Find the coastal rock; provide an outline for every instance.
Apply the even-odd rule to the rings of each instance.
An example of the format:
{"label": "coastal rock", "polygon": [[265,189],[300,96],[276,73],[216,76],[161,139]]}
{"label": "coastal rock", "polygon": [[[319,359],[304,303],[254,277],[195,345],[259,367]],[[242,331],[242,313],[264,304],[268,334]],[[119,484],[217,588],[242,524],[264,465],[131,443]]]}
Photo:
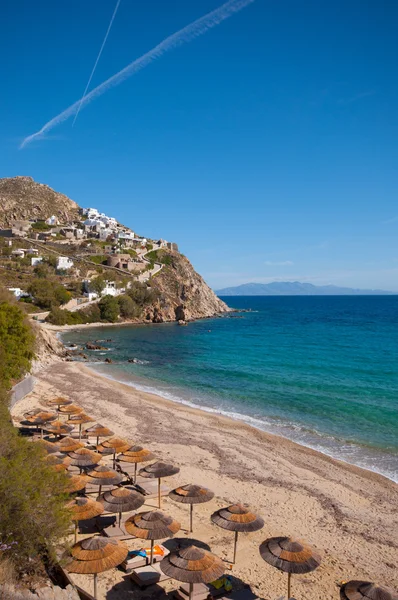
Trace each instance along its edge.
{"label": "coastal rock", "polygon": [[151,307],[147,313],[147,319],[157,323],[164,321],[189,321],[213,316],[220,313],[225,313],[230,311],[227,305],[217,297],[213,291],[196,271],[186,257],[174,251],[167,251],[168,262],[151,282],[151,286],[160,292],[160,297],[155,306]]}
{"label": "coastal rock", "polygon": [[109,364],[113,362],[112,359],[108,358],[106,358],[104,362]]}
{"label": "coastal rock", "polygon": [[32,592],[26,589],[18,588],[12,585],[4,584],[6,585],[0,585],[0,598],[3,600],[79,600],[79,595],[76,589],[70,585],[63,589],[57,586],[49,585],[36,590],[36,592]]}

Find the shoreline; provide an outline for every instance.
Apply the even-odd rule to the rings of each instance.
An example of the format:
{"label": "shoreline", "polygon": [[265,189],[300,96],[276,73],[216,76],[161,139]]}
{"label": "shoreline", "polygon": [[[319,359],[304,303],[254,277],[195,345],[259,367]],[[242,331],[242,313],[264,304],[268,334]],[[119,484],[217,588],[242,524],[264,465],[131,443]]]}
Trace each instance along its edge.
{"label": "shoreline", "polygon": [[[57,395],[68,396],[97,421],[110,427],[114,434],[151,449],[158,459],[180,466],[180,473],[164,482],[172,489],[178,485],[196,483],[211,488],[217,494],[212,503],[195,506],[195,538],[210,543],[213,552],[226,559],[231,556],[232,536],[211,524],[209,517],[214,510],[234,502],[246,502],[265,519],[264,530],[241,536],[234,576],[251,585],[252,590],[262,598],[273,598],[285,594],[285,579],[281,573],[265,564],[259,555],[258,546],[267,536],[290,535],[304,539],[322,553],[322,566],[312,573],[294,578],[295,597],[320,597],[332,600],[338,595],[337,583],[342,580],[363,579],[394,587],[398,586],[397,556],[398,544],[398,520],[396,509],[398,502],[398,486],[384,476],[338,460],[284,438],[264,432],[230,418],[183,405],[150,393],[138,391],[126,384],[110,380],[78,362],[57,361],[44,367],[36,376],[37,383],[33,392],[15,405],[12,411],[14,418]],[[178,519],[185,528],[187,517],[186,507],[177,505],[166,497],[163,510]],[[122,585],[123,576],[117,571],[111,575],[113,584]],[[90,590],[90,581],[79,575],[75,582]],[[130,598],[132,588],[129,583],[124,594],[121,587],[120,599]],[[99,580],[104,586],[103,599],[109,587],[105,576]],[[175,589],[176,583],[172,581],[170,589]],[[186,537],[183,529],[178,536]]]}
{"label": "shoreline", "polygon": [[[301,448],[307,449],[345,465],[354,467],[379,476],[397,485],[398,481],[381,472],[354,463],[334,455],[326,451],[295,440],[282,434],[264,429],[249,422],[244,418],[251,419],[251,417],[238,413],[236,417],[221,411],[208,407],[200,406],[188,400],[178,399],[171,399],[162,394],[160,390],[149,391],[141,388],[140,384],[133,382],[122,381],[111,375],[106,374],[97,370],[95,366],[104,366],[104,362],[81,362],[77,361],[75,362],[90,371],[91,373],[108,381],[125,386],[143,394],[157,398],[161,401],[203,413],[225,419],[233,424],[244,425],[249,428],[281,440],[285,440],[290,442]],[[355,444],[358,448],[362,446]]]}

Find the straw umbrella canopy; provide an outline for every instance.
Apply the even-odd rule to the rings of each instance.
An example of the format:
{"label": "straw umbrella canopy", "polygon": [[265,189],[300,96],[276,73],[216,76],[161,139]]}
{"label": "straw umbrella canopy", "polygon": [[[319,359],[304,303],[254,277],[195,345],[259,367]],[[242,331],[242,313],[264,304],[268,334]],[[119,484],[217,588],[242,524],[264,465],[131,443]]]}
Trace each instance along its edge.
{"label": "straw umbrella canopy", "polygon": [[67,503],[66,507],[71,513],[71,518],[75,523],[74,540],[76,544],[77,538],[77,527],[78,521],[82,521],[94,518],[94,517],[98,516],[104,512],[104,508],[102,504],[92,499],[83,497],[78,497]]}
{"label": "straw umbrella canopy", "polygon": [[71,459],[71,466],[77,466],[81,470],[85,467],[91,467],[99,463],[102,458],[99,454],[93,451],[86,448],[79,448],[78,450],[67,453]]}
{"label": "straw umbrella canopy", "polygon": [[123,562],[127,556],[128,552],[128,548],[122,543],[116,540],[99,536],[87,538],[74,545],[71,550],[72,560],[70,564],[66,567],[69,572],[73,573],[90,574],[94,574],[94,598],[97,598],[97,574],[108,570],[117,566]]}
{"label": "straw umbrella canopy", "polygon": [[87,476],[85,475],[76,475],[68,474],[68,481],[67,485],[65,489],[66,492],[71,494],[72,493],[78,492],[82,490],[86,487],[87,483]]}
{"label": "straw umbrella canopy", "polygon": [[189,583],[189,598],[191,600],[193,593],[193,583],[209,583],[219,578],[225,571],[226,567],[224,562],[218,557],[210,552],[195,545],[188,546],[190,547],[180,549],[175,552],[171,553],[159,563],[161,571],[168,576],[182,582]]}
{"label": "straw umbrella canopy", "polygon": [[125,524],[125,528],[128,533],[142,539],[147,539],[151,541],[150,565],[153,561],[153,548],[155,540],[163,539],[173,537],[180,529],[180,524],[171,517],[160,511],[154,511],[142,512],[135,515],[126,520]]}
{"label": "straw umbrella canopy", "polygon": [[321,557],[309,546],[305,543],[289,537],[276,537],[265,540],[260,546],[260,555],[266,562],[280,570],[288,573],[288,598],[291,598],[291,574],[302,574],[310,572],[316,569],[321,564]]}
{"label": "straw umbrella canopy", "polygon": [[158,461],[139,470],[139,474],[143,477],[147,478],[158,479],[158,500],[159,508],[161,508],[161,478],[171,476],[177,474],[180,470],[179,468],[169,464],[159,461]]}
{"label": "straw umbrella canopy", "polygon": [[52,433],[57,436],[61,436],[66,435],[72,431],[73,429],[74,428],[59,420],[56,420],[51,423],[45,427],[46,431]]}
{"label": "straw umbrella canopy", "polygon": [[97,466],[92,470],[87,473],[88,482],[99,486],[99,490],[98,494],[101,495],[101,490],[103,485],[116,485],[120,484],[124,476],[107,466]]}
{"label": "straw umbrella canopy", "polygon": [[80,442],[70,437],[65,437],[60,440],[58,444],[61,452],[63,452],[68,453],[83,447],[85,445]]}
{"label": "straw umbrella canopy", "polygon": [[340,589],[340,594],[341,600],[398,600],[398,594],[390,588],[383,586],[379,586],[374,583],[369,582],[352,580],[344,584]]}
{"label": "straw umbrella canopy", "polygon": [[106,440],[97,446],[97,451],[103,453],[107,453],[107,451],[111,450],[113,454],[113,468],[115,468],[116,453],[124,452],[131,447],[131,443],[130,443],[123,439],[115,437],[113,437],[107,440]]}
{"label": "straw umbrella canopy", "polygon": [[121,487],[105,492],[97,498],[107,512],[114,513],[119,515],[119,527],[121,522],[121,514],[124,512],[130,512],[139,509],[145,502],[144,496],[138,492],[122,487]]}
{"label": "straw umbrella canopy", "polygon": [[40,445],[48,454],[59,452],[60,448],[59,447],[58,442],[51,442],[47,440],[42,439],[38,439],[36,443]]}
{"label": "straw umbrella canopy", "polygon": [[238,503],[225,508],[220,509],[212,514],[211,517],[212,522],[221,528],[235,532],[233,562],[235,565],[237,548],[238,534],[241,532],[253,532],[261,529],[264,525],[264,520],[253,512],[248,505]]}
{"label": "straw umbrella canopy", "polygon": [[82,413],[77,414],[73,415],[69,418],[69,423],[75,425],[79,425],[79,441],[81,440],[82,426],[82,425],[86,423],[93,422],[94,420],[93,418],[89,416],[82,412]]}
{"label": "straw umbrella canopy", "polygon": [[68,405],[62,406],[58,409],[60,413],[68,415],[68,419],[72,415],[77,415],[83,412],[82,408],[74,404],[70,404]]}
{"label": "straw umbrella canopy", "polygon": [[57,471],[67,470],[70,464],[70,458],[60,452],[48,454],[44,459],[49,466],[53,467],[54,470]]}
{"label": "straw umbrella canopy", "polygon": [[51,406],[56,406],[58,411],[59,410],[61,406],[66,406],[72,404],[72,400],[61,397],[57,397],[47,401],[47,405],[53,407]]}
{"label": "straw umbrella canopy", "polygon": [[46,424],[57,419],[57,415],[55,413],[47,411],[38,410],[38,412],[30,411],[35,414],[25,413],[26,420],[22,422],[22,424],[29,425],[35,425],[38,430],[40,426],[41,433],[41,437],[43,437],[43,429]]}
{"label": "straw umbrella canopy", "polygon": [[155,455],[149,450],[137,445],[130,447],[127,451],[122,453],[118,458],[119,461],[131,463],[135,465],[134,478],[133,482],[136,483],[137,471],[137,467],[138,463],[148,462],[154,459]]}
{"label": "straw umbrella canopy", "polygon": [[98,423],[93,426],[87,429],[86,428],[86,432],[89,436],[96,437],[96,445],[98,446],[100,436],[101,437],[109,437],[115,434],[110,429]]}
{"label": "straw umbrella canopy", "polygon": [[174,489],[169,493],[169,497],[176,502],[186,504],[190,504],[190,527],[189,532],[192,533],[193,529],[193,505],[208,502],[214,497],[214,492],[206,488],[205,488],[198,485],[190,484]]}

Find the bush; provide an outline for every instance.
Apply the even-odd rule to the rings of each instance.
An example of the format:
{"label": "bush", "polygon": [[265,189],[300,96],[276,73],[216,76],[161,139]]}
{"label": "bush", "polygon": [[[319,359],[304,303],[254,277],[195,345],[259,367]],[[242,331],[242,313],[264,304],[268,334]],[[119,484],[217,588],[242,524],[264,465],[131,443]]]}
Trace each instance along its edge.
{"label": "bush", "polygon": [[148,287],[145,283],[134,282],[130,288],[126,292],[129,297],[140,307],[144,307],[154,303],[159,297],[159,293],[158,291]]}
{"label": "bush", "polygon": [[94,255],[89,257],[89,260],[94,263],[98,265],[107,263],[107,256],[105,255]]}
{"label": "bush", "polygon": [[83,308],[74,312],[55,307],[52,309],[46,319],[46,321],[52,324],[60,326],[67,325],[76,325],[90,323],[97,323],[101,321],[101,313],[97,304],[93,304],[85,309]]}
{"label": "bush", "polygon": [[124,318],[135,318],[139,317],[142,311],[133,299],[129,295],[125,294],[119,296],[117,300],[119,305],[120,315]]}
{"label": "bush", "polygon": [[103,290],[104,289],[106,284],[104,278],[101,276],[97,276],[97,277],[89,281],[89,291],[97,293],[99,296]]}
{"label": "bush", "polygon": [[44,222],[46,221],[37,221],[31,225],[32,229],[38,231],[47,231],[51,229],[52,227],[49,225]]}
{"label": "bush", "polygon": [[17,380],[21,378],[25,372],[29,370],[31,361],[34,356],[34,336],[26,320],[26,316],[21,309],[7,294],[1,294],[0,299],[0,385],[8,390],[13,380]]}
{"label": "bush", "polygon": [[117,322],[119,315],[119,305],[117,300],[114,296],[106,295],[99,301],[98,305],[100,310],[101,316],[101,320],[109,322]]}
{"label": "bush", "polygon": [[41,308],[46,309],[51,309],[69,301],[71,295],[65,288],[65,287],[56,282],[50,281],[51,280],[37,278],[32,281],[27,290],[34,298],[34,303]]}
{"label": "bush", "polygon": [[39,263],[34,269],[34,273],[38,278],[45,279],[49,274],[49,269],[47,265],[42,263]]}

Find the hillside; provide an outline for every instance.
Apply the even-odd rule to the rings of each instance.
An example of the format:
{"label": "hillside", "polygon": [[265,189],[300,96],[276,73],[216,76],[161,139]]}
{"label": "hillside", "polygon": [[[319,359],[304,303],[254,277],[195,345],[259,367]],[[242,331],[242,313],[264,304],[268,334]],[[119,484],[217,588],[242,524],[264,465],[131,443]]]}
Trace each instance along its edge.
{"label": "hillside", "polygon": [[62,221],[70,221],[77,217],[79,208],[77,204],[65,195],[57,192],[48,186],[34,181],[31,177],[19,176],[17,177],[0,179],[0,227],[9,227],[13,221],[18,220],[41,219],[45,219],[53,215],[57,216]]}
{"label": "hillside", "polygon": [[329,285],[323,286],[317,286],[309,283],[293,282],[273,282],[268,284],[254,283],[249,283],[238,286],[221,289],[216,291],[217,296],[263,296],[294,295],[305,296],[310,295],[314,296],[347,295],[389,295],[394,294],[394,292],[378,290],[359,289]]}

